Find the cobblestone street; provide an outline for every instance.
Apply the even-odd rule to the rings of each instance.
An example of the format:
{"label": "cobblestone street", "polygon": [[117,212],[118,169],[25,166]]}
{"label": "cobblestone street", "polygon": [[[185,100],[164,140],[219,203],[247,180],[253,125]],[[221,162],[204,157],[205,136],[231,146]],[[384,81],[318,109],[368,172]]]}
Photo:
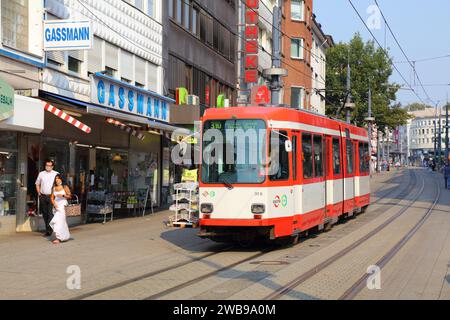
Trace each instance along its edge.
{"label": "cobblestone street", "polygon": [[[293,247],[257,248],[242,249],[197,238],[197,229],[168,229],[162,224],[170,212],[163,212],[143,218],[119,220],[110,223],[85,225],[72,229],[72,240],[57,247],[37,233],[26,233],[0,238],[0,299],[264,299],[294,280],[296,284],[278,299],[338,299],[365,273],[368,266],[375,263],[417,223],[434,198],[435,190],[431,187],[420,190],[420,183],[409,191],[408,183],[413,173],[428,186],[441,179],[440,175],[416,169],[390,172],[375,176],[372,180],[372,189],[375,193],[373,204],[367,212],[336,226],[329,232],[311,235]],[[450,199],[448,190],[441,190],[437,204],[423,225],[381,270],[381,290],[362,290],[353,299],[450,299],[449,263],[450,259]],[[408,202],[410,206],[405,212],[360,245],[303,280],[296,279],[312,268],[323,265],[326,260],[366,235],[391,218]],[[81,290],[68,290],[66,283],[71,275],[67,273],[69,266],[78,266],[81,271]],[[402,192],[409,195],[403,199],[398,199]],[[417,200],[412,196],[415,192],[419,194]]]}

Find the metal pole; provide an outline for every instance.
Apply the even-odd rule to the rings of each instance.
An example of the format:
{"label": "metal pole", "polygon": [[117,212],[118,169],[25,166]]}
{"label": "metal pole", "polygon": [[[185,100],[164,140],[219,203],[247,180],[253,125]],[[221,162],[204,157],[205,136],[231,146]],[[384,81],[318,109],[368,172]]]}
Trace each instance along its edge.
{"label": "metal pole", "polygon": [[434,158],[436,164],[437,162],[437,103],[436,106],[435,116],[434,125]]}
{"label": "metal pole", "polygon": [[381,172],[381,152],[380,137],[381,133],[380,130],[377,129],[377,171],[380,172]]}
{"label": "metal pole", "polygon": [[440,167],[442,163],[442,123],[441,125],[442,117],[442,113],[440,109],[439,112],[439,123],[438,128],[439,126],[438,141],[438,166]]}
{"label": "metal pole", "polygon": [[[282,9],[283,1],[279,0],[278,5],[274,6],[273,11],[272,43],[272,68],[281,68],[281,31]],[[272,105],[278,105],[280,102],[281,80],[281,75],[273,75],[271,78],[271,99]]]}
{"label": "metal pole", "polygon": [[[346,105],[348,105],[351,101],[351,71],[349,58],[348,57],[347,74],[347,98]],[[347,107],[346,110],[346,122],[350,124],[351,122],[351,109]]]}
{"label": "metal pole", "polygon": [[238,38],[238,52],[239,56],[238,61],[238,76],[239,90],[239,94],[242,99],[239,104],[247,106],[248,102],[248,87],[245,81],[245,65],[244,61],[245,45],[245,41],[242,39],[245,39],[245,27],[246,15],[245,17],[246,12],[244,3],[242,1],[238,1],[238,9],[239,13],[238,14],[239,18],[238,25],[238,34],[240,35]]}
{"label": "metal pole", "polygon": [[450,150],[449,149],[449,127],[449,108],[450,106],[448,100],[448,93],[447,95],[446,114],[446,128],[445,147],[445,161],[449,161]]}

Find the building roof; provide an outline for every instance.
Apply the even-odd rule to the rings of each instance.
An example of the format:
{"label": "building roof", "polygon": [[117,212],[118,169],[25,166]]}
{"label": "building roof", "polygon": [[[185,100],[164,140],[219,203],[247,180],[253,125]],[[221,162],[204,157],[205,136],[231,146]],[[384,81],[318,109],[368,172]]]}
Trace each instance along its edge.
{"label": "building roof", "polygon": [[426,108],[425,110],[421,110],[409,112],[412,115],[416,118],[433,118],[440,112],[436,112],[436,109],[434,108]]}

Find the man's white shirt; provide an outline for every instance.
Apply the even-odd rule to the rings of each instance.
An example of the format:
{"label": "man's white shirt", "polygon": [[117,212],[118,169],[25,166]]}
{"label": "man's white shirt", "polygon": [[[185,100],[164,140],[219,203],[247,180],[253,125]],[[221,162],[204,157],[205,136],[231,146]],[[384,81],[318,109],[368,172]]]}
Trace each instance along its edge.
{"label": "man's white shirt", "polygon": [[49,172],[45,171],[41,171],[38,176],[36,181],[35,184],[40,186],[40,193],[45,195],[49,195],[51,194],[55,178],[59,173],[59,172],[53,170]]}

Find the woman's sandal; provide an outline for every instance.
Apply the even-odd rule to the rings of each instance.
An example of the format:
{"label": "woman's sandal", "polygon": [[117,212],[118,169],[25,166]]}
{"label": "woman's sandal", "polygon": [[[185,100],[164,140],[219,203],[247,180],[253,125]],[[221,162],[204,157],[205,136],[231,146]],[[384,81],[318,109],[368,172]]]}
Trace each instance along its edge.
{"label": "woman's sandal", "polygon": [[60,240],[56,239],[57,240],[53,240],[52,243],[55,244],[59,244],[62,242]]}

